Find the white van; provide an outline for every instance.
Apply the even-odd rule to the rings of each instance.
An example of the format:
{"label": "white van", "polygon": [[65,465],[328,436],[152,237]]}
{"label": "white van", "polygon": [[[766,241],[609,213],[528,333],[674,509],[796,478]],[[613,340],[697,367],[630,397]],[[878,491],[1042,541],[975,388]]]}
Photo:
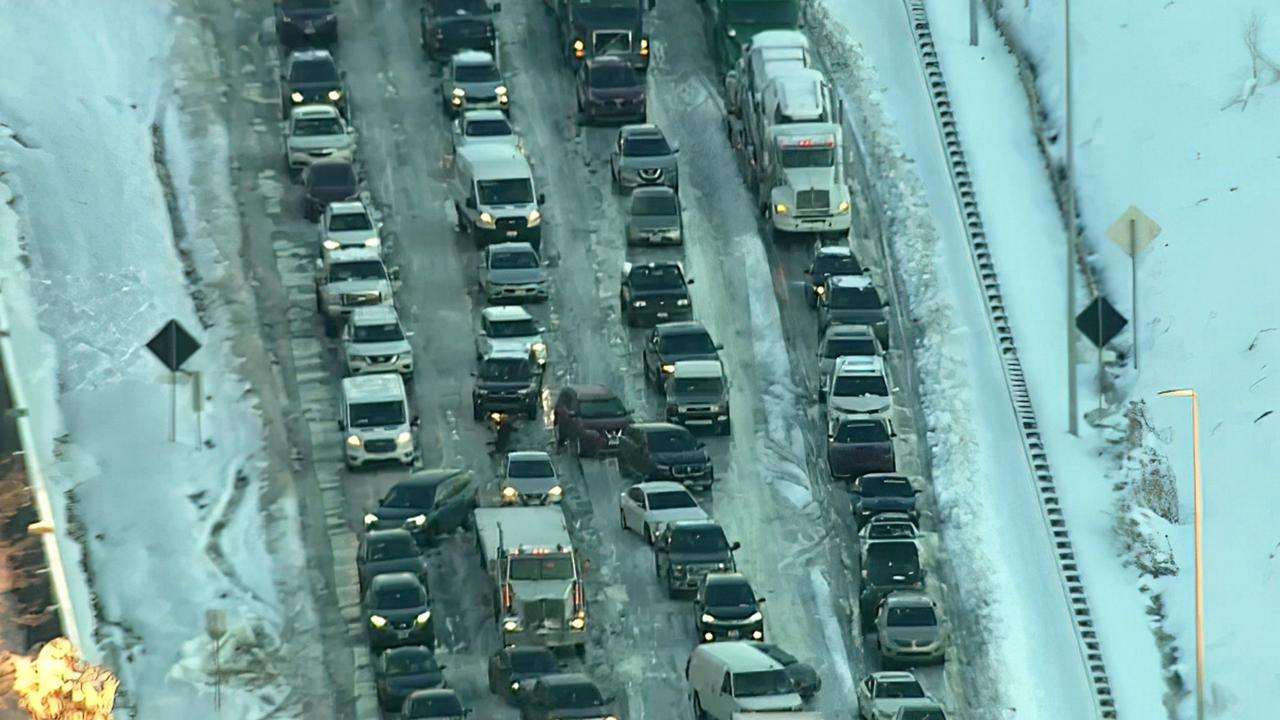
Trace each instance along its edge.
{"label": "white van", "polygon": [[546,197],[537,191],[528,161],[517,148],[489,143],[459,147],[453,166],[454,172],[449,184],[460,227],[484,244],[515,241],[529,242],[540,253],[542,214],[540,208]]}
{"label": "white van", "polygon": [[399,373],[379,373],[343,378],[339,428],[344,436],[344,458],[348,468],[356,468],[372,462],[393,460],[410,467],[416,458],[415,429],[418,423],[417,417],[411,417],[405,386]]}
{"label": "white van", "polygon": [[795,690],[791,680],[782,664],[748,642],[733,641],[704,644],[694,649],[685,668],[695,719],[732,720],[739,713],[782,712],[799,711],[803,709],[803,700]]}

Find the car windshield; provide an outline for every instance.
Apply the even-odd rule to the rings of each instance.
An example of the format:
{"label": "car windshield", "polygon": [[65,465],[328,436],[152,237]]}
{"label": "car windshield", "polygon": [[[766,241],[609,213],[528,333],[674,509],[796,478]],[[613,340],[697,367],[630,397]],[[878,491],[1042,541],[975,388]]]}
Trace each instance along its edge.
{"label": "car windshield", "polygon": [[537,269],[540,265],[538,257],[532,250],[516,250],[512,251],[494,252],[490,256],[490,269]]}
{"label": "car windshield", "polygon": [[502,205],[529,204],[533,202],[534,198],[532,183],[528,178],[514,178],[499,180],[481,180],[476,182],[479,203],[483,205]]}
{"label": "car windshield", "polygon": [[829,340],[823,348],[823,357],[832,359],[844,356],[875,356],[877,352],[873,338],[868,337],[864,338],[841,338]]}
{"label": "car windshield", "polygon": [[532,318],[525,319],[497,321],[489,324],[488,336],[495,338],[527,337],[539,334],[538,326]]}
{"label": "car windshield", "polygon": [[328,83],[336,85],[339,79],[339,75],[335,64],[327,60],[311,60],[309,61],[300,61],[293,63],[290,69],[289,82],[296,84],[317,84]]}
{"label": "car windshield", "polygon": [[352,231],[373,230],[373,223],[369,216],[363,212],[358,212],[354,213],[337,213],[330,216],[328,227],[330,231]]}
{"label": "car windshield", "polygon": [[669,217],[678,214],[678,204],[674,194],[645,194],[633,196],[631,207],[632,214],[638,216],[660,216]]}
{"label": "car windshield", "polygon": [[673,390],[675,394],[720,396],[723,391],[723,383],[721,378],[676,378],[673,382]]}
{"label": "car windshield", "polygon": [[662,336],[661,349],[664,354],[673,355],[696,355],[700,354],[711,355],[716,353],[716,347],[710,336],[704,332],[696,332],[694,333],[675,333]]}
{"label": "car windshield", "polygon": [[863,497],[910,497],[914,495],[913,487],[908,480],[900,478],[870,477],[863,476],[859,482]]}
{"label": "car windshield", "polygon": [[333,8],[331,0],[283,0],[281,4],[281,11],[286,15],[304,11],[321,12],[332,12]]}
{"label": "car windshield", "polygon": [[429,13],[433,15],[449,16],[467,14],[473,15],[490,13],[486,0],[429,0],[426,4]]}
{"label": "car windshield", "polygon": [[732,693],[735,698],[780,695],[793,693],[793,686],[785,671],[778,669],[749,672],[735,673],[732,677]]}
{"label": "car windshield", "polygon": [[890,438],[886,427],[878,423],[856,423],[852,422],[839,425],[836,431],[834,439],[835,443],[852,444],[888,443]]}
{"label": "car windshield", "polygon": [[532,376],[532,370],[527,359],[523,358],[490,358],[481,364],[480,378],[484,380],[502,382],[521,382],[529,380]]}
{"label": "car windshield", "polygon": [[792,0],[774,0],[770,2],[754,2],[728,3],[724,6],[729,9],[727,20],[729,25],[762,25],[782,27],[795,27],[797,22],[798,4]]}
{"label": "car windshield", "polygon": [[696,449],[696,442],[689,430],[665,430],[647,434],[649,448],[655,452],[684,452]]}
{"label": "car windshield", "polygon": [[541,458],[539,459],[529,459],[511,460],[508,467],[508,476],[514,478],[540,478],[551,477],[555,475],[555,470],[549,459]]}
{"label": "car windshield", "polygon": [[681,528],[671,534],[670,549],[675,552],[706,554],[723,553],[728,552],[729,546],[723,532],[720,528],[703,528],[697,529]]}
{"label": "car windshield", "polygon": [[725,607],[752,607],[756,605],[756,599],[750,585],[744,582],[708,582],[705,592],[705,601],[708,606]]}
{"label": "car windshield", "polygon": [[903,710],[899,720],[946,720],[946,716],[942,710],[928,709],[909,709]]}
{"label": "car windshield", "polygon": [[877,698],[921,698],[926,697],[923,688],[914,680],[904,681],[882,681],[878,683],[875,694]]}
{"label": "car windshield", "polygon": [[387,589],[376,591],[373,606],[378,609],[385,610],[398,610],[411,609],[423,606],[426,602],[425,595],[420,588],[412,587],[405,587],[401,588]]}
{"label": "car windshield", "polygon": [[419,553],[414,540],[410,537],[393,537],[393,538],[370,541],[369,550],[369,556],[371,560],[376,561],[391,560],[416,557]]}
{"label": "car windshield", "polygon": [[387,652],[387,672],[393,674],[420,674],[438,672],[439,666],[433,655],[428,652],[393,652]]}
{"label": "car windshield", "polygon": [[320,118],[299,118],[294,121],[294,136],[323,136],[340,135],[345,132],[337,118],[322,117]]}
{"label": "car windshield", "polygon": [[471,137],[485,137],[508,136],[514,134],[510,125],[506,120],[500,119],[495,119],[491,120],[478,120],[467,122],[465,129],[465,135]]}
{"label": "car windshield", "polygon": [[871,396],[884,397],[889,395],[884,376],[846,376],[836,378],[833,389],[832,394],[839,397],[860,397]]}
{"label": "car windshield", "polygon": [[510,653],[511,668],[514,672],[525,673],[556,673],[559,669],[559,662],[553,653],[549,651],[539,651],[533,652],[524,651]]}
{"label": "car windshield", "polygon": [[683,289],[684,285],[683,274],[676,266],[657,266],[653,267],[638,267],[633,269],[629,275],[630,283],[635,290],[644,291],[673,290]]}
{"label": "car windshield", "polygon": [[856,258],[851,255],[820,254],[814,260],[812,273],[817,276],[842,275],[856,275],[861,273],[861,268]]}
{"label": "car windshield", "polygon": [[933,609],[929,607],[896,607],[888,609],[886,623],[891,626],[908,627],[933,627],[937,625],[937,620]]}
{"label": "car windshield", "polygon": [[552,580],[563,580],[574,579],[574,569],[572,559],[567,556],[524,556],[511,558],[509,568],[509,579],[519,581]]}
{"label": "car windshield", "polygon": [[626,409],[619,399],[611,397],[583,400],[579,403],[578,414],[581,418],[592,419],[624,417],[627,413]]}
{"label": "car windshield", "polygon": [[424,697],[410,697],[405,704],[404,718],[461,718],[465,712],[457,695],[449,694],[441,696],[437,695]]}
{"label": "car windshield", "polygon": [[355,326],[353,340],[358,343],[371,342],[391,342],[403,340],[404,336],[399,325],[395,323],[387,323],[385,324],[361,325]]}
{"label": "car windshield", "polygon": [[549,706],[558,709],[594,707],[605,704],[599,689],[592,683],[576,683],[574,684],[559,684],[548,686],[548,694]]}
{"label": "car windshield", "polygon": [[354,188],[357,182],[353,166],[348,163],[321,163],[312,165],[307,172],[307,182],[311,187],[320,188]]}
{"label": "car windshield", "polygon": [[623,155],[631,157],[650,157],[671,155],[671,149],[666,140],[660,136],[646,136],[644,137],[633,137],[625,138],[623,142]]}
{"label": "car windshield", "polygon": [[593,66],[590,73],[590,87],[604,89],[631,88],[640,86],[641,82],[638,75],[630,65],[623,63],[611,63]]}
{"label": "car windshield", "polygon": [[843,309],[880,309],[882,304],[875,290],[871,288],[834,287],[830,289],[828,303],[832,308]]}
{"label": "car windshield", "polygon": [[420,509],[430,508],[434,503],[434,499],[437,485],[403,485],[393,488],[382,504],[386,507],[393,508]]}
{"label": "car windshield", "polygon": [[784,147],[779,149],[782,168],[829,168],[835,165],[835,149],[826,147]]}
{"label": "car windshield", "polygon": [[330,264],[329,281],[335,283],[356,280],[383,280],[387,278],[385,266],[379,260],[363,260],[359,261],[339,262]]}
{"label": "car windshield", "polygon": [[882,582],[889,580],[903,580],[912,579],[919,570],[919,555],[917,547],[914,542],[904,541],[902,542],[880,542],[868,544],[866,548],[866,563],[864,567],[875,581]]}
{"label": "car windshield", "polygon": [[689,508],[697,508],[697,503],[687,491],[664,491],[647,494],[649,509],[654,510]]}
{"label": "car windshield", "polygon": [[464,64],[455,66],[454,73],[455,82],[466,83],[478,83],[497,82],[501,80],[501,76],[496,66],[491,64]]}
{"label": "car windshield", "polygon": [[402,424],[406,421],[404,403],[400,401],[386,401],[382,402],[373,402],[353,403],[349,405],[350,423],[351,427],[372,427],[396,425]]}

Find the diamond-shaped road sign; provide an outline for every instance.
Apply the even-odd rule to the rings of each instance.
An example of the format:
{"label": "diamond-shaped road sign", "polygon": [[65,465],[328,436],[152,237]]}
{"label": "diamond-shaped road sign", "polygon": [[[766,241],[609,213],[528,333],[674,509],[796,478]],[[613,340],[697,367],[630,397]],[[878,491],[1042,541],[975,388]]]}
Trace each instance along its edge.
{"label": "diamond-shaped road sign", "polygon": [[1076,316],[1075,326],[1097,347],[1102,348],[1113,339],[1129,322],[1102,296],[1097,296],[1086,309]]}
{"label": "diamond-shaped road sign", "polygon": [[148,349],[172,372],[177,372],[187,359],[202,346],[177,321],[171,319],[147,344]]}
{"label": "diamond-shaped road sign", "polygon": [[1135,256],[1148,246],[1161,233],[1161,227],[1152,219],[1134,206],[1130,206],[1107,231],[1107,236],[1126,253]]}

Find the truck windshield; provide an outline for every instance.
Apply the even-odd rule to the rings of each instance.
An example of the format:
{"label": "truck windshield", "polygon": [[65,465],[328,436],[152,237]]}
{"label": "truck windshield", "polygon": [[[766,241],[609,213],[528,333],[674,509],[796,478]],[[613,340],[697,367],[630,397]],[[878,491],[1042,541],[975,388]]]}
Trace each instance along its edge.
{"label": "truck windshield", "polygon": [[373,427],[399,425],[405,423],[405,412],[404,403],[399,401],[353,403],[349,405],[350,425],[354,427]]}
{"label": "truck windshield", "polygon": [[794,0],[773,0],[759,1],[741,0],[737,2],[725,3],[728,9],[727,18],[728,25],[760,25],[793,28],[798,24],[798,3]]}
{"label": "truck windshield", "polygon": [[504,205],[527,204],[532,203],[534,198],[532,183],[528,178],[514,178],[499,180],[482,180],[476,182],[479,203],[483,205]]}
{"label": "truck windshield", "polygon": [[720,378],[676,378],[673,383],[673,390],[675,394],[719,396],[723,391],[723,384]]}
{"label": "truck windshield", "polygon": [[780,669],[735,673],[732,677],[732,693],[735,698],[780,695],[788,694],[794,691],[789,677],[784,670]]}
{"label": "truck windshield", "polygon": [[336,283],[354,280],[381,280],[387,277],[384,265],[379,260],[359,261],[334,263],[330,266],[329,281]]}
{"label": "truck windshield", "polygon": [[599,56],[613,54],[626,54],[631,52],[631,33],[627,31],[606,30],[593,33],[594,55]]}
{"label": "truck windshield", "polygon": [[474,120],[467,123],[465,130],[465,135],[471,137],[489,137],[508,136],[513,134],[511,126],[506,120],[498,119],[492,120]]}
{"label": "truck windshield", "polygon": [[572,557],[563,556],[527,556],[511,558],[508,570],[509,579],[517,581],[558,580],[569,580],[575,577]]}
{"label": "truck windshield", "polygon": [[787,168],[828,168],[835,166],[835,149],[827,147],[780,147],[779,151],[782,167]]}

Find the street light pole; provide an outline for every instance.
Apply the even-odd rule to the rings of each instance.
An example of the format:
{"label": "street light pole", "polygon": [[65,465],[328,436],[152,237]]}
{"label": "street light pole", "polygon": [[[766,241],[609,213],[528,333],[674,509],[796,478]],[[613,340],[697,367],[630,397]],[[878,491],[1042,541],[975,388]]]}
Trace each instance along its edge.
{"label": "street light pole", "polygon": [[1177,389],[1160,392],[1159,397],[1191,397],[1192,403],[1194,502],[1195,592],[1195,615],[1197,668],[1196,677],[1197,694],[1196,698],[1197,720],[1204,720],[1205,714],[1204,667],[1205,669],[1203,582],[1203,556],[1202,541],[1203,519],[1202,484],[1200,453],[1200,423],[1198,403],[1198,393],[1193,389]]}
{"label": "street light pole", "polygon": [[1066,279],[1067,286],[1066,313],[1069,431],[1073,435],[1078,435],[1078,415],[1076,341],[1074,324],[1076,300],[1075,275],[1076,249],[1078,244],[1076,214],[1076,202],[1074,172],[1074,143],[1072,114],[1072,74],[1070,18],[1070,0],[1064,0],[1064,13],[1065,115],[1067,218]]}

